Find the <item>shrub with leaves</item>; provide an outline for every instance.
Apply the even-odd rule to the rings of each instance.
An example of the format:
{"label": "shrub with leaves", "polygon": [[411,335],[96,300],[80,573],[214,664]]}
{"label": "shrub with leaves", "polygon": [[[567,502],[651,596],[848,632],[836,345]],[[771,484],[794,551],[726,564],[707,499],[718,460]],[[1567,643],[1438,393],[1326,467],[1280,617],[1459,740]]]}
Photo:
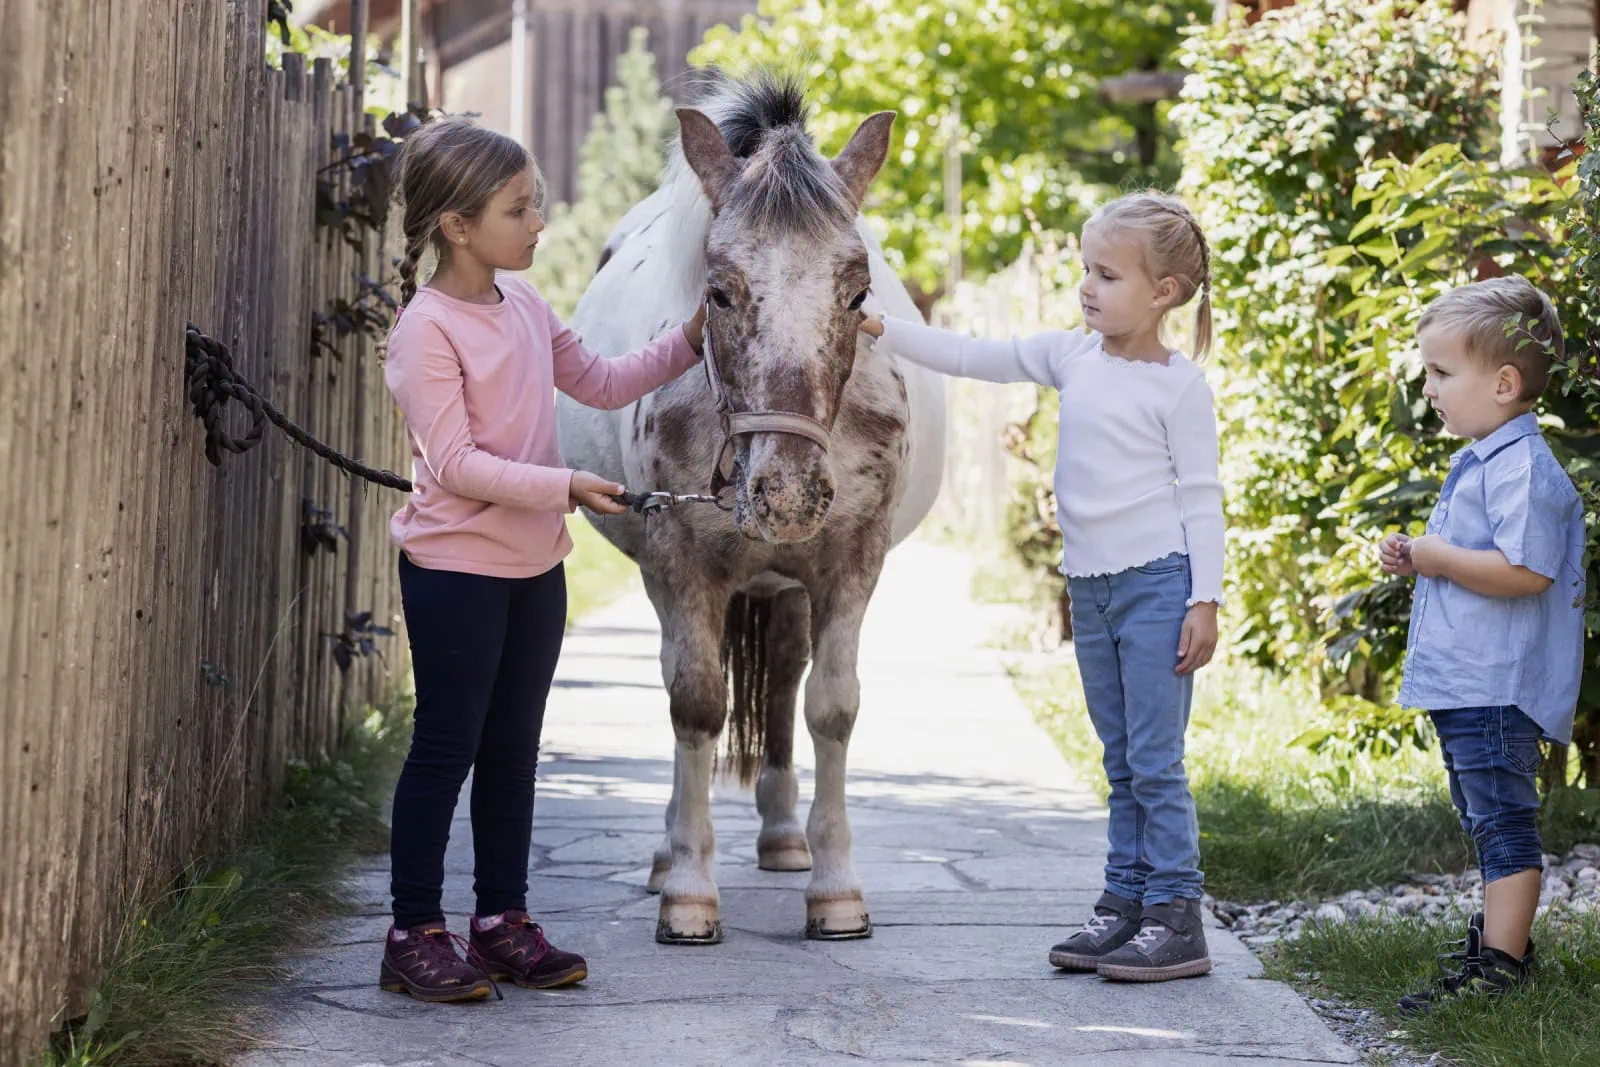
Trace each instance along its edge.
{"label": "shrub with leaves", "polygon": [[[1237,7],[1229,21],[1192,34],[1180,59],[1193,73],[1171,118],[1183,133],[1184,192],[1196,207],[1212,245],[1218,357],[1211,377],[1217,392],[1229,526],[1232,648],[1274,668],[1311,671],[1327,689],[1378,697],[1380,670],[1351,656],[1337,669],[1323,655],[1323,619],[1329,603],[1331,567],[1351,547],[1337,506],[1350,482],[1370,470],[1371,424],[1383,413],[1351,404],[1353,335],[1361,325],[1348,305],[1363,285],[1354,268],[1329,261],[1330,249],[1348,245],[1372,207],[1355,196],[1373,160],[1414,160],[1437,142],[1455,143],[1469,160],[1489,151],[1493,136],[1493,79],[1488,58],[1467,48],[1461,19],[1444,0],[1381,0],[1356,6],[1336,0],[1307,0],[1248,25]],[[1361,404],[1390,404],[1391,395],[1360,394]]]}
{"label": "shrub with leaves", "polygon": [[[1570,778],[1600,788],[1600,451],[1600,377],[1596,377],[1600,275],[1600,157],[1590,153],[1555,177],[1540,169],[1509,170],[1465,157],[1456,145],[1439,145],[1408,165],[1385,159],[1365,168],[1355,198],[1367,215],[1346,246],[1332,250],[1326,262],[1360,293],[1343,309],[1355,321],[1340,398],[1351,413],[1338,431],[1357,442],[1367,470],[1344,486],[1332,510],[1350,534],[1350,550],[1328,568],[1330,587],[1345,594],[1336,606],[1334,650],[1362,654],[1392,676],[1403,654],[1412,583],[1381,579],[1370,559],[1370,544],[1391,529],[1417,530],[1437,494],[1451,452],[1462,443],[1439,440],[1436,421],[1421,395],[1422,373],[1413,327],[1427,301],[1445,289],[1483,277],[1519,273],[1550,295],[1563,318],[1566,351],[1538,408],[1545,435],[1584,498],[1588,529],[1586,672],[1575,731],[1578,765],[1570,774],[1565,752],[1553,752],[1545,778],[1552,786]],[[1591,149],[1600,147],[1600,114],[1593,75],[1585,74],[1579,90]]]}

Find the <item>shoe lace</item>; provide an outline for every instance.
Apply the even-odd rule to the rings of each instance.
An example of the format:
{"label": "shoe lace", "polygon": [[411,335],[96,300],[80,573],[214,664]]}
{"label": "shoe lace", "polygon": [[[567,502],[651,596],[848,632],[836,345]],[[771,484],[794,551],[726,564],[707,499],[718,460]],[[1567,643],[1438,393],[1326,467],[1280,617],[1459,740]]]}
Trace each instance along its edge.
{"label": "shoe lace", "polygon": [[519,947],[523,947],[523,939],[531,937],[532,944],[527,947],[527,957],[530,966],[536,963],[550,951],[550,945],[542,930],[541,926],[525,915],[520,918],[506,923]]}
{"label": "shoe lace", "polygon": [[[497,984],[490,975],[488,966],[476,949],[462,936],[447,929],[439,929],[430,932],[423,937],[420,949],[436,963],[463,962],[480,972],[490,984],[497,999],[504,1000],[503,995]],[[458,955],[456,951],[458,946],[462,952]]]}
{"label": "shoe lace", "polygon": [[1092,937],[1099,937],[1121,917],[1111,913],[1096,914],[1082,925],[1079,934],[1086,934]]}
{"label": "shoe lace", "polygon": [[1142,951],[1146,951],[1154,947],[1156,941],[1166,928],[1155,922],[1145,926],[1131,939],[1129,943]]}

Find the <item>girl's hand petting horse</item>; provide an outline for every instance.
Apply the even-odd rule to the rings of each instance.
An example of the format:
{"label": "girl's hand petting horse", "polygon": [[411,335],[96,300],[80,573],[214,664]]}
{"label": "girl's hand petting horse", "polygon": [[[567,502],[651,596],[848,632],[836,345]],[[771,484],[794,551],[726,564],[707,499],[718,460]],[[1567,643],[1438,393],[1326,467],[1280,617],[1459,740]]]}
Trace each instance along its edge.
{"label": "girl's hand petting horse", "polygon": [[881,315],[872,315],[862,312],[859,327],[860,331],[874,338],[882,338],[884,331],[884,323]]}
{"label": "girl's hand petting horse", "polygon": [[1181,631],[1176,674],[1189,674],[1203,667],[1211,661],[1218,641],[1217,604],[1213,602],[1201,602],[1190,607],[1185,617]]}
{"label": "girl's hand petting horse", "polygon": [[704,330],[706,318],[706,305],[701,303],[693,317],[684,324],[685,335],[688,342],[698,355],[704,355]]}
{"label": "girl's hand petting horse", "polygon": [[584,507],[596,513],[614,515],[626,511],[626,506],[615,498],[626,492],[625,487],[584,471],[574,471],[569,490],[569,502],[575,507]]}

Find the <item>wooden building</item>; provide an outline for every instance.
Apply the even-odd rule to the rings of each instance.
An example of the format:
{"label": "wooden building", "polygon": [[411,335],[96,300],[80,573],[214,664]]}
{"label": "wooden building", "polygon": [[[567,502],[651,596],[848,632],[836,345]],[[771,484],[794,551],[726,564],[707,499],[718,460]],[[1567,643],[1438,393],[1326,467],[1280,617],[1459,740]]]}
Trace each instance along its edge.
{"label": "wooden building", "polygon": [[[616,64],[634,27],[646,27],[659,73],[669,93],[681,99],[688,53],[714,25],[735,23],[756,10],[757,0],[414,0],[427,103],[454,111],[478,112],[484,124],[518,138],[533,150],[549,180],[552,200],[568,200],[574,195],[580,146],[594,116],[603,108],[604,91],[615,82]],[[369,32],[386,41],[397,42],[401,34],[402,0],[368,0]],[[349,32],[350,0],[316,1],[296,6],[306,20],[340,32]]]}

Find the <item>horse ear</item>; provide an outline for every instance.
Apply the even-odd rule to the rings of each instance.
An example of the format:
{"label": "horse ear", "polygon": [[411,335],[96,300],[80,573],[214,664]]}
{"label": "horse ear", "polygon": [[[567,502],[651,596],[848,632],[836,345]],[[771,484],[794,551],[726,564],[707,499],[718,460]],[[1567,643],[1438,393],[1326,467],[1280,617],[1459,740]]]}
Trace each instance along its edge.
{"label": "horse ear", "polygon": [[855,207],[859,209],[873,180],[886,159],[890,143],[892,127],[897,113],[893,111],[885,111],[874,114],[863,121],[839,155],[832,162],[832,166],[845,185]]}
{"label": "horse ear", "polygon": [[723,192],[738,172],[738,164],[716,124],[702,112],[691,108],[677,108],[676,114],[680,124],[680,139],[685,159],[699,178],[714,212],[720,210]]}

